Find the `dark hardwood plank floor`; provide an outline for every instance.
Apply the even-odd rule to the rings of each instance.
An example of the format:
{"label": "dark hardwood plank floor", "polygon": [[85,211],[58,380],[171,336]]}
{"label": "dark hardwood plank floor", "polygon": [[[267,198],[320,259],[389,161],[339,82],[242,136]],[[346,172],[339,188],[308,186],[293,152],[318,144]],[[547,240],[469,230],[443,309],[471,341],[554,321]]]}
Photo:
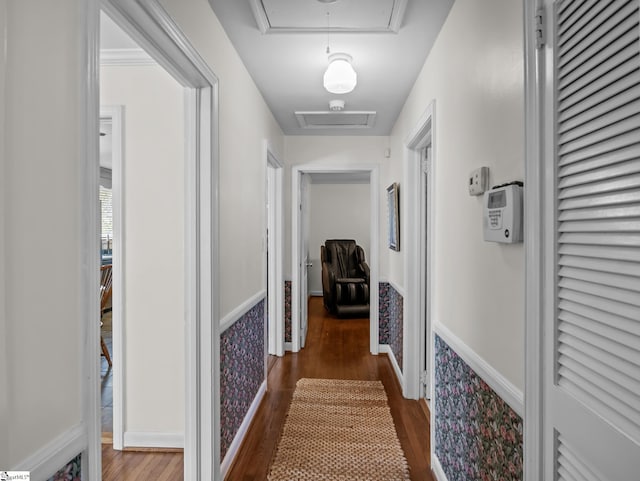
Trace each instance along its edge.
{"label": "dark hardwood plank floor", "polygon": [[412,481],[433,481],[429,465],[429,423],[420,402],[404,399],[389,360],[386,355],[374,356],[369,353],[369,319],[338,320],[327,315],[322,305],[322,298],[312,298],[309,307],[309,328],[306,346],[299,354],[288,353],[282,358],[270,358],[267,392],[226,479],[232,481],[266,479],[270,462],[278,440],[297,380],[304,377],[313,378],[381,380],[386,390],[399,439],[410,467]]}

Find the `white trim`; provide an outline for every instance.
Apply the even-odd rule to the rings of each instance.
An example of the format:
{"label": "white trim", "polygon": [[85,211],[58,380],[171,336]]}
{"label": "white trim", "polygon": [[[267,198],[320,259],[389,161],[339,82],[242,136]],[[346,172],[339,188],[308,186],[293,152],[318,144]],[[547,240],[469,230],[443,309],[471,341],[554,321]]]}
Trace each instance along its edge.
{"label": "white trim", "polygon": [[228,329],[232,326],[243,316],[253,308],[261,301],[266,298],[267,294],[266,290],[261,290],[246,300],[223,318],[220,323],[220,334],[224,333]]}
{"label": "white trim", "polygon": [[387,354],[395,373],[400,386],[404,385],[403,384],[403,375],[396,358],[390,345],[386,344],[379,344],[379,354]]}
{"label": "white trim", "polygon": [[[186,186],[185,213],[185,399],[184,478],[190,480],[217,479],[219,474],[219,440],[220,422],[219,403],[214,402],[220,395],[219,376],[219,318],[217,296],[219,292],[219,230],[218,171],[219,167],[218,136],[218,80],[178,26],[157,0],[101,0],[102,9],[139,45],[179,82],[185,87],[186,142],[185,177]],[[97,442],[92,438],[92,448],[100,449],[99,436]],[[97,49],[91,60],[97,64],[98,54]]]}
{"label": "white trim", "polygon": [[282,357],[284,353],[284,284],[283,280],[284,260],[284,164],[269,141],[265,140],[264,145],[267,180],[267,194],[270,208],[267,218],[267,228],[270,233],[268,237],[268,250],[271,254],[268,259],[268,311],[273,313],[272,318],[274,322],[268,323],[267,344],[267,355],[272,354]]}
{"label": "white trim", "polygon": [[310,290],[312,291],[309,291],[309,295],[313,297],[323,297],[323,291],[314,290]]}
{"label": "white trim", "polygon": [[154,59],[141,48],[131,48],[127,49],[100,49],[100,66],[157,66],[158,64]]}
{"label": "white trim", "polygon": [[432,450],[431,461],[431,467],[432,473],[435,477],[437,481],[448,481],[447,477],[438,458]]}
{"label": "white trim", "polygon": [[[78,383],[81,387],[82,397],[82,426],[73,428],[62,435],[62,439],[50,443],[51,448],[59,451],[69,447],[69,452],[64,451],[56,462],[59,466],[43,468],[42,479],[48,479],[44,472],[54,470],[46,474],[52,475],[74,456],[82,451],[83,457],[81,470],[83,479],[101,480],[102,466],[100,382],[100,331],[99,284],[100,246],[99,179],[99,33],[100,13],[98,0],[79,2],[78,18],[82,25],[80,29],[82,37],[78,39],[80,51],[79,92],[82,107],[79,112],[79,151],[81,162],[79,177],[79,201],[80,219],[78,229],[80,240],[81,275],[82,281],[79,290],[79,310],[82,320],[80,337],[82,357],[82,366]],[[75,446],[74,441],[79,435],[75,429],[83,429],[83,446]],[[41,476],[34,475],[35,480]]]}
{"label": "white trim", "polygon": [[124,441],[125,447],[165,448],[184,448],[185,439],[184,434],[180,433],[145,432],[134,432],[126,431],[124,434]]}
{"label": "white trim", "polygon": [[[299,247],[300,229],[298,223],[298,207],[300,203],[299,193],[302,174],[309,173],[332,173],[336,174],[369,172],[370,178],[370,203],[371,207],[370,234],[370,286],[377,286],[379,282],[379,265],[380,261],[379,246],[380,191],[379,178],[379,164],[368,164],[349,163],[337,165],[309,164],[292,166],[291,175],[292,186],[291,205],[291,222],[292,278],[291,295],[292,351],[297,353],[300,349],[300,322],[299,317],[300,305],[300,271],[301,255]],[[379,289],[370,289],[370,352],[374,355],[379,354]]]}
{"label": "white trim", "polygon": [[291,342],[285,342],[284,345],[285,352],[291,352],[293,351],[293,347]]}
{"label": "white trim", "polygon": [[538,0],[524,3],[523,19],[524,23],[525,89],[525,178],[526,188],[524,192],[525,304],[525,381],[523,437],[523,449],[524,465],[523,480],[536,481],[544,471],[543,454],[543,395],[542,382],[544,353],[542,341],[543,297],[543,279],[545,262],[542,248],[544,240],[543,218],[545,194],[543,188],[544,177],[542,155],[543,150],[542,137],[542,90],[544,82],[544,53],[536,48],[537,40],[537,31],[535,19],[542,2]]}
{"label": "white trim", "polygon": [[467,365],[491,387],[518,415],[522,417],[524,412],[524,397],[523,392],[514,385],[468,346],[458,337],[454,334],[444,325],[434,320],[432,326],[433,332],[439,336],[458,356],[464,360]]}
{"label": "white trim", "polygon": [[221,479],[225,479],[226,475],[234,460],[246,435],[256,413],[266,393],[267,386],[266,379],[261,385],[257,394],[248,410],[246,415],[235,436],[221,464]]}
{"label": "white trim", "polygon": [[113,283],[112,306],[112,355],[113,371],[112,386],[113,408],[113,449],[122,451],[124,444],[124,376],[125,354],[124,346],[125,304],[125,282],[124,269],[126,256],[124,246],[125,233],[124,208],[124,162],[125,157],[124,140],[125,136],[124,113],[124,106],[100,106],[100,120],[110,120],[112,124],[112,187],[113,209],[113,248],[112,267]]}
{"label": "white trim", "polygon": [[[435,185],[435,161],[436,157],[435,138],[435,99],[429,104],[420,118],[405,138],[403,159],[404,173],[404,187],[401,191],[403,210],[405,220],[402,224],[402,236],[404,244],[404,255],[405,263],[404,284],[406,288],[406,295],[404,299],[404,334],[403,338],[405,383],[403,387],[403,395],[410,399],[418,399],[420,395],[421,353],[421,332],[429,331],[434,310],[433,303],[434,296],[432,283],[428,281],[433,277],[430,272],[423,273],[424,265],[429,264],[425,270],[432,271],[434,264],[430,262],[434,255],[434,243],[432,238],[427,241],[430,247],[425,264],[420,248],[423,223],[421,208],[422,203],[421,188],[422,171],[420,149],[432,144],[432,157],[428,181],[427,192],[433,193]],[[433,219],[436,212],[433,199],[429,204],[429,218]],[[423,300],[425,290],[429,299],[425,301],[429,307],[429,313],[426,320]],[[423,277],[427,278],[427,288],[423,286]]]}
{"label": "white trim", "polygon": [[[14,466],[11,470],[16,471],[30,471],[32,481],[46,480],[51,477],[85,449],[88,441],[87,439],[86,428],[83,424],[77,424],[51,441],[34,453]],[[83,459],[82,464],[86,461]]]}

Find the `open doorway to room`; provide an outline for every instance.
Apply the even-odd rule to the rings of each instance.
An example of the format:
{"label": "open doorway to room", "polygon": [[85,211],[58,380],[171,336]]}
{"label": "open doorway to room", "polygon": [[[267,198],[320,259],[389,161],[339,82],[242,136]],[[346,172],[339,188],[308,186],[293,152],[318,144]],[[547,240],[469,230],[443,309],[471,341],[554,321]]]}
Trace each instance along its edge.
{"label": "open doorway to room", "polygon": [[[185,221],[185,161],[184,88],[103,12],[101,16],[101,52],[100,101],[104,115],[101,122],[107,135],[108,125],[119,124],[120,150],[116,160],[101,169],[101,178],[113,172],[111,190],[100,190],[117,207],[115,218],[118,222],[102,241],[102,272],[112,271],[113,287],[112,310],[103,315],[101,331],[105,361],[110,347],[112,358],[102,371],[101,393],[103,442],[112,443],[115,449],[144,448],[180,449],[184,447],[185,396],[182,387],[185,383],[184,325]],[[116,110],[121,114],[114,121]],[[169,385],[179,389],[167,389]]]}
{"label": "open doorway to room", "polygon": [[308,297],[322,295],[322,265],[320,257],[320,246],[328,239],[347,239],[357,237],[356,242],[365,248],[365,255],[370,268],[369,317],[370,330],[369,343],[371,353],[378,354],[378,243],[379,203],[378,166],[348,166],[333,168],[309,165],[292,168],[292,252],[292,352],[298,352],[304,345],[308,324]]}
{"label": "open doorway to room", "polygon": [[[162,118],[142,123],[144,127],[169,119],[178,123],[169,128],[169,135],[178,134],[181,139],[179,148],[171,149],[164,162],[157,151],[132,151],[133,141],[145,140],[156,150],[166,132],[145,133],[127,138],[127,165],[138,166],[138,172],[126,172],[126,188],[136,183],[141,188],[122,195],[122,203],[126,205],[122,233],[127,252],[131,253],[128,242],[137,242],[137,252],[162,250],[155,258],[127,256],[127,267],[134,266],[141,274],[136,276],[124,275],[127,289],[134,286],[145,295],[153,298],[147,306],[155,313],[164,302],[163,297],[183,302],[179,311],[171,310],[167,324],[180,330],[178,336],[159,333],[160,325],[139,326],[141,317],[157,320],[157,316],[142,309],[133,314],[127,310],[126,316],[137,321],[131,330],[127,324],[127,340],[120,356],[114,343],[113,360],[129,367],[129,360],[138,357],[137,370],[125,376],[124,394],[126,414],[123,445],[156,448],[175,445],[184,446],[184,463],[170,479],[213,479],[219,477],[220,463],[217,436],[219,424],[213,401],[219,394],[219,338],[218,303],[214,300],[218,279],[218,206],[216,194],[218,181],[217,122],[218,114],[217,79],[164,8],[155,0],[102,0],[101,6],[105,13],[143,48],[147,62],[151,57],[157,63],[153,69],[166,75],[163,80],[143,82],[146,89],[137,92],[141,99],[151,97],[150,103]],[[88,478],[101,479],[100,442],[100,389],[97,381],[86,386],[90,414],[85,421],[90,425]],[[138,421],[133,421],[130,403],[135,385],[135,376],[150,374],[152,385],[161,390],[160,395],[152,390],[141,394],[136,402],[148,409],[138,410]],[[96,92],[87,109],[88,119],[97,119],[99,101],[128,106],[126,102],[98,98],[98,76],[89,78],[89,92]],[[163,358],[145,356],[130,350],[130,340],[145,338],[145,347],[158,353],[162,339],[170,343]],[[171,81],[180,112],[166,116],[167,99],[155,88]],[[119,57],[121,65],[139,62],[139,52],[127,57],[126,48],[111,57],[103,54],[101,78],[105,81],[104,63]],[[99,345],[92,342],[86,348],[86,362],[99,372]],[[99,44],[97,34],[88,50],[88,65],[98,65]],[[151,214],[147,216],[140,212],[128,212],[132,198],[140,202]],[[89,323],[89,339],[99,339],[98,322]],[[170,270],[170,274],[149,279],[147,273],[157,268]],[[135,108],[126,108],[128,128],[133,126]],[[168,373],[181,376],[180,382],[173,384],[166,382]],[[90,20],[97,33],[98,11],[92,11]],[[147,229],[150,234],[143,236],[136,235],[133,227]],[[90,220],[99,226],[99,215],[97,206]],[[164,417],[168,414],[173,427],[157,416],[161,410]],[[98,137],[98,122],[89,134]],[[180,255],[173,257],[175,246],[180,246]],[[156,165],[139,167],[145,162],[156,161]],[[92,188],[97,193],[97,175]],[[175,177],[167,181],[169,171]],[[136,96],[129,87],[129,97]],[[108,95],[103,85],[101,94]],[[174,405],[166,406],[167,398]]]}

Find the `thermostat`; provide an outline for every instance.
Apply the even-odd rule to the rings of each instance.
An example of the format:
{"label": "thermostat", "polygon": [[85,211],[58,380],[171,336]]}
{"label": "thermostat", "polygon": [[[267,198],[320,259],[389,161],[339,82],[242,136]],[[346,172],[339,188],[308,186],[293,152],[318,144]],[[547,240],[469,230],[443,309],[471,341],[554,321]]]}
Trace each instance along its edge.
{"label": "thermostat", "polygon": [[502,185],[495,187],[484,193],[483,224],[484,241],[506,243],[514,243],[522,241],[523,226],[522,218],[523,212],[523,188],[521,182]]}

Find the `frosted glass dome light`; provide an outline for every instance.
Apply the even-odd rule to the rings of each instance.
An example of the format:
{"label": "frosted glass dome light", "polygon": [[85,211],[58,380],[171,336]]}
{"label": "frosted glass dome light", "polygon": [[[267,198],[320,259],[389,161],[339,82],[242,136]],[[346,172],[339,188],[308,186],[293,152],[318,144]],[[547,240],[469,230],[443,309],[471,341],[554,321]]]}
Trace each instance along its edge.
{"label": "frosted glass dome light", "polygon": [[323,78],[323,83],[326,90],[331,93],[338,94],[343,94],[351,92],[355,87],[357,83],[357,74],[351,65],[352,57],[344,53],[335,53],[328,56],[329,64]]}

